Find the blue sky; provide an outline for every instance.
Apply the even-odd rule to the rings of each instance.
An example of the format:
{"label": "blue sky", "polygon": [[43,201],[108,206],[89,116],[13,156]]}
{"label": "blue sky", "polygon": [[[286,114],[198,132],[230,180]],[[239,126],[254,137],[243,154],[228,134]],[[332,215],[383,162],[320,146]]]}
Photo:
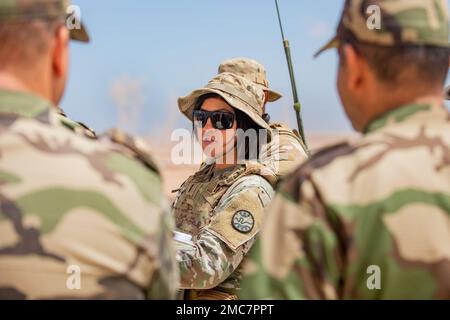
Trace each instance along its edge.
{"label": "blue sky", "polygon": [[[86,24],[92,40],[90,44],[71,43],[71,71],[66,94],[62,102],[63,109],[74,119],[83,121],[99,132],[116,125],[143,135],[155,136],[174,127],[189,127],[189,123],[179,114],[176,102],[177,98],[206,83],[217,71],[218,64],[227,58],[248,57],[258,60],[266,66],[271,86],[285,95],[282,100],[267,107],[273,119],[283,121],[295,126],[289,79],[273,0],[230,0],[226,1],[210,0],[130,0],[126,1],[110,0],[75,0],[72,2],[80,7],[82,19]],[[308,133],[327,132],[347,132],[352,130],[341,108],[335,87],[336,65],[336,52],[327,52],[317,59],[313,59],[314,52],[332,36],[343,2],[334,0],[279,0],[286,36],[290,40],[299,93],[302,102],[305,128]],[[126,112],[120,111],[128,106],[135,106]]]}

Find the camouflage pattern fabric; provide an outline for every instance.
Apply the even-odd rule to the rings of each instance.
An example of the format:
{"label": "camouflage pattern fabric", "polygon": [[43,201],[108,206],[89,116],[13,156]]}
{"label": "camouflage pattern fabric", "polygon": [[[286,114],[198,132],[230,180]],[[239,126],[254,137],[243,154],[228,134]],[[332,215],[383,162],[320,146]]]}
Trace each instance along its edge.
{"label": "camouflage pattern fabric", "polygon": [[265,67],[260,63],[252,59],[246,58],[233,58],[225,61],[221,63],[218,69],[218,74],[225,73],[231,73],[243,77],[256,84],[260,86],[262,90],[266,91],[268,94],[268,101],[273,102],[279,100],[282,96],[281,94],[275,91],[270,88],[266,73]]}
{"label": "camouflage pattern fabric", "polygon": [[96,139],[97,137],[95,131],[91,128],[85,125],[84,123],[75,121],[71,119],[66,115],[62,109],[57,110],[61,125],[62,123],[65,127],[66,126],[76,133],[79,134],[83,135],[88,138],[92,139]]}
{"label": "camouflage pattern fabric", "polygon": [[[320,152],[287,179],[281,186],[273,203],[268,210],[264,227],[245,267],[245,276],[242,283],[241,299],[450,299],[450,114],[442,105],[442,101],[435,101],[425,98],[390,112],[372,122],[361,141],[330,147]],[[379,270],[379,286],[374,286],[373,270]]]}
{"label": "camouflage pattern fabric", "polygon": [[[316,56],[328,49],[335,48],[350,35],[356,38],[359,42],[382,46],[405,46],[430,45],[444,47],[450,47],[449,40],[449,29],[448,24],[449,14],[447,0],[346,0],[342,16],[338,27],[336,36],[323,47],[316,55]],[[376,25],[375,14],[377,10],[380,15],[381,19],[379,27]]]}
{"label": "camouflage pattern fabric", "polygon": [[305,153],[306,148],[299,137],[286,125],[279,123],[273,123],[269,126],[272,127],[271,140],[268,144],[264,146],[260,155],[260,160],[262,164],[270,168],[280,179],[290,174],[304,162],[309,158],[306,152]]}
{"label": "camouflage pattern fabric", "polygon": [[257,172],[262,168],[254,164],[245,164],[221,171],[214,169],[214,165],[206,166],[183,185],[173,205],[173,211],[175,218],[177,229],[193,236],[193,242],[192,246],[186,245],[177,251],[177,259],[180,269],[181,289],[197,289],[188,293],[188,299],[231,299],[239,289],[241,275],[239,266],[254,242],[254,238],[261,226],[264,208],[269,202],[274,194],[272,184],[276,183],[276,176],[272,173]]}
{"label": "camouflage pattern fabric", "polygon": [[[62,19],[63,21],[67,18],[73,20],[69,10],[70,4],[70,0],[2,0],[0,3],[0,22],[8,21],[9,22],[13,22],[37,19]],[[89,36],[83,23],[80,22],[79,28],[71,28],[70,33],[71,39],[74,40],[84,42],[89,42]]]}
{"label": "camouflage pattern fabric", "polygon": [[192,122],[192,115],[196,102],[202,96],[211,93],[215,93],[224,99],[230,106],[243,112],[261,128],[271,131],[269,124],[262,118],[263,114],[263,107],[265,99],[264,91],[257,85],[245,78],[231,73],[222,73],[212,78],[204,87],[195,90],[185,97],[179,97],[178,102],[179,110]]}
{"label": "camouflage pattern fabric", "polygon": [[[130,156],[129,150],[105,137],[98,141],[76,134],[61,123],[55,107],[37,97],[24,93],[0,91],[0,299],[73,299],[84,298],[113,299],[173,298],[178,280],[178,270],[175,265],[171,231],[173,224],[164,199],[159,175],[145,164]],[[79,282],[73,275],[79,274]]]}

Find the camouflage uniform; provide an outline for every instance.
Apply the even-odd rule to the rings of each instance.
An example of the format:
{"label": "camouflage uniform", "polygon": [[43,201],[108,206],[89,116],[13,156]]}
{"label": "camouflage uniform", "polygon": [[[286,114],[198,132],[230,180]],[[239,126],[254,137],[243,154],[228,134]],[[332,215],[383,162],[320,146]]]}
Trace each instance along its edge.
{"label": "camouflage uniform", "polygon": [[[186,299],[235,299],[240,282],[240,265],[251,246],[261,226],[264,208],[272,198],[277,177],[270,169],[256,162],[247,161],[224,170],[216,169],[214,164],[205,165],[182,185],[173,204],[173,212],[178,230],[193,237],[192,243],[180,246],[177,255],[181,276],[181,289],[189,289],[185,295]],[[195,91],[191,95],[179,99],[180,110],[192,120],[192,110],[198,98],[207,93],[214,92],[223,97],[231,106],[245,112],[262,127],[269,130],[268,126],[261,117],[264,92],[245,79],[229,73],[224,73],[211,80],[206,87]]]}
{"label": "camouflage uniform", "polygon": [[96,139],[97,138],[96,134],[94,130],[83,123],[81,122],[75,121],[69,118],[62,109],[59,108],[58,112],[58,116],[60,120],[61,123],[69,128],[73,131],[79,134],[81,134],[87,137],[92,139]]}
{"label": "camouflage uniform", "polygon": [[[316,154],[281,185],[268,211],[267,219],[246,265],[241,298],[285,299],[450,299],[450,115],[439,98],[424,97],[399,107],[372,121],[360,141],[332,146]],[[347,1],[340,28],[351,29],[358,38],[384,45],[427,44],[448,48],[448,12],[446,1],[434,0],[412,1],[408,0],[388,1],[371,1],[381,6],[384,19],[388,17],[391,24],[381,31],[370,31],[361,25],[367,20],[359,14],[366,12],[367,2],[359,0]],[[393,37],[392,25],[400,38]],[[340,32],[331,44],[336,46]]]}
{"label": "camouflage uniform", "polygon": [[[272,141],[265,148],[260,157],[264,165],[268,166],[280,177],[286,176],[290,173],[308,158],[306,151],[307,149],[299,137],[297,132],[294,133],[287,125],[279,123],[271,123],[270,126],[272,130]],[[236,58],[227,60],[220,64],[218,72],[221,73],[227,72],[235,74],[245,78],[251,81],[267,93],[269,102],[274,102],[280,99],[283,95],[269,88],[269,83],[267,79],[265,67],[257,61],[246,58]]]}
{"label": "camouflage uniform", "polygon": [[[165,299],[174,297],[178,276],[170,231],[173,223],[163,196],[159,174],[151,161],[147,161],[130,147],[115,143],[105,135],[100,141],[89,139],[63,123],[57,107],[38,97],[28,93],[0,90],[0,299],[43,299],[112,298],[119,299],[158,298]],[[61,8],[60,15],[65,15],[65,1],[18,1],[0,3],[0,15],[2,19],[13,13],[15,18],[44,18],[56,8]]]}

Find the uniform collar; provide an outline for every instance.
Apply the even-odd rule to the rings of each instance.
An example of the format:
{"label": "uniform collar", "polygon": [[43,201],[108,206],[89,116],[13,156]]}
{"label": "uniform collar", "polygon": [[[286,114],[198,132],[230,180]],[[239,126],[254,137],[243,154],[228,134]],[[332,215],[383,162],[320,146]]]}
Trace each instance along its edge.
{"label": "uniform collar", "polygon": [[389,127],[394,124],[402,123],[412,121],[415,115],[422,113],[433,113],[434,111],[442,113],[444,111],[445,111],[441,100],[427,97],[429,98],[425,98],[419,99],[414,102],[402,106],[387,112],[378,117],[369,124],[363,134],[368,134]]}
{"label": "uniform collar", "polygon": [[35,95],[29,93],[17,91],[12,91],[0,89],[0,115],[15,115],[20,117],[35,118],[49,111],[53,107],[51,103]]}

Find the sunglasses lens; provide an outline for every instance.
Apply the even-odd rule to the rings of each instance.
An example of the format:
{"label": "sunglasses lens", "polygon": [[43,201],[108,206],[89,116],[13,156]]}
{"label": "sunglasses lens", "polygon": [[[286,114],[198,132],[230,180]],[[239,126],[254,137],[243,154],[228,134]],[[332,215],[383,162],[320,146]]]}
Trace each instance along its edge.
{"label": "sunglasses lens", "polygon": [[224,112],[216,112],[212,114],[212,121],[215,128],[221,130],[225,130],[230,129],[233,127],[234,119],[234,115],[230,113]]}
{"label": "sunglasses lens", "polygon": [[202,127],[205,127],[209,117],[211,119],[212,124],[215,129],[223,130],[232,129],[235,119],[234,114],[227,112],[209,112],[202,110],[193,110],[193,121],[196,123],[200,122],[202,125]]}
{"label": "sunglasses lens", "polygon": [[200,110],[194,110],[193,113],[193,118],[194,122],[200,122],[202,125],[203,128],[206,124],[208,116],[204,111]]}

